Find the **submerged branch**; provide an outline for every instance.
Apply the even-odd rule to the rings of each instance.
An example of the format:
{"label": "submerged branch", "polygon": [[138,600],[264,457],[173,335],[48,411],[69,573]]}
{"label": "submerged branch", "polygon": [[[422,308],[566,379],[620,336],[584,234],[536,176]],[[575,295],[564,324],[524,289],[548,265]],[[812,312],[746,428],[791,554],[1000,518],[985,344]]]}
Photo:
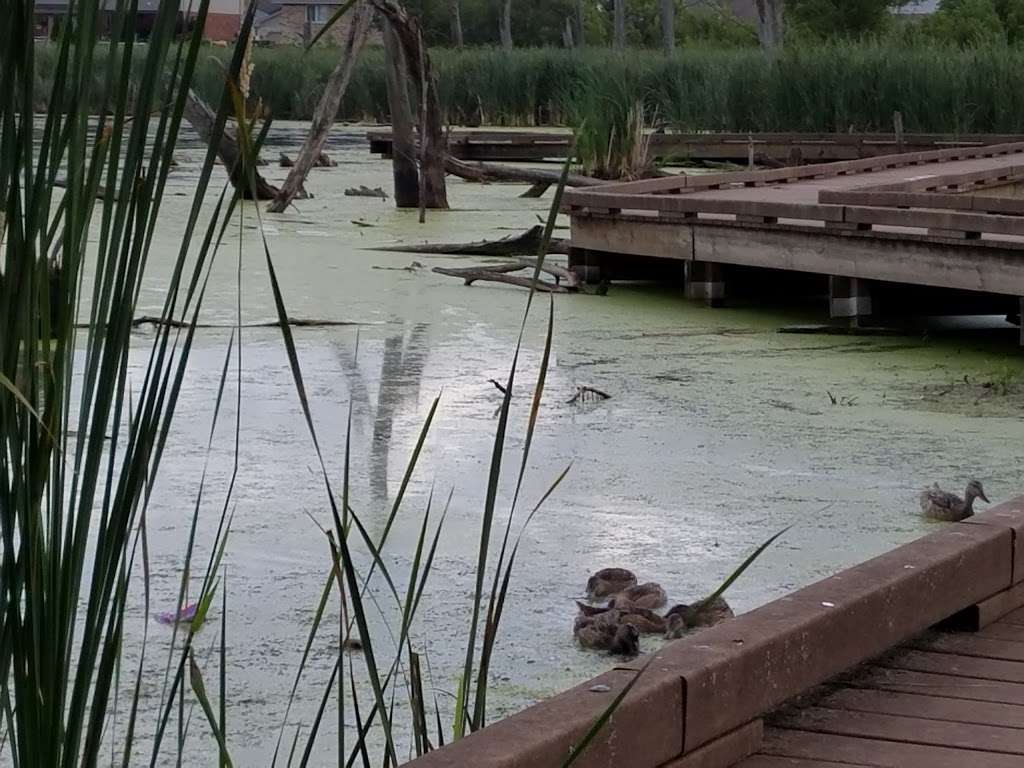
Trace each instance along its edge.
{"label": "submerged branch", "polygon": [[[458,255],[499,256],[523,256],[536,254],[544,241],[544,226],[535,225],[522,234],[508,236],[495,240],[485,240],[466,243],[444,243],[382,246],[372,249],[382,251]],[[567,254],[571,242],[567,239],[551,239],[546,253]]]}

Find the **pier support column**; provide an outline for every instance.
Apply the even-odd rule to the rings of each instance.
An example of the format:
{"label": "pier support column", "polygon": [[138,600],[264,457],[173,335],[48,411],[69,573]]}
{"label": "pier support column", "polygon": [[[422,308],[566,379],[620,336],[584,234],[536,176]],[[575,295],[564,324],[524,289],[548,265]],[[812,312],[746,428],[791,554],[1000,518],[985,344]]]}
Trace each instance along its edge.
{"label": "pier support column", "polygon": [[686,263],[686,285],[685,294],[687,298],[702,299],[711,307],[718,307],[724,305],[725,293],[725,278],[723,265],[717,263],[698,261],[691,261]]}
{"label": "pier support column", "polygon": [[578,275],[579,279],[586,284],[596,284],[601,282],[602,274],[601,259],[584,249],[570,248],[568,259],[568,268]]}
{"label": "pier support column", "polygon": [[830,293],[830,318],[835,319],[849,319],[850,323],[855,326],[859,323],[859,319],[873,314],[872,301],[869,282],[861,279],[844,277],[831,276],[829,281]]}

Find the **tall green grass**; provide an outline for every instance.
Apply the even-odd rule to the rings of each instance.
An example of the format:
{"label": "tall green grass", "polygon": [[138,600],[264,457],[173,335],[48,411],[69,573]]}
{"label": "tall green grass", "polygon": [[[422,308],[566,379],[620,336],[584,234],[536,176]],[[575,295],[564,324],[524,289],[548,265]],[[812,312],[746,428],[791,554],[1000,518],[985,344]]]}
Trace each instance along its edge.
{"label": "tall green grass", "polygon": [[[654,51],[634,50],[622,55],[606,50],[519,49],[509,52],[489,48],[432,51],[445,111],[453,124],[519,125],[570,124],[572,111],[566,95],[593,77],[610,83],[609,90],[629,90],[660,120],[682,129],[738,131],[890,131],[893,111],[902,111],[906,130],[914,132],[1024,132],[1024,91],[1015,85],[1024,79],[1024,49],[997,44],[971,49],[924,44],[900,46],[890,42],[847,42],[791,47],[769,62],[757,49],[686,48],[670,59]],[[335,60],[336,50],[319,46],[307,52],[291,47],[256,49],[253,96],[262,100],[276,119],[309,119]],[[382,51],[366,49],[339,110],[339,119],[387,121]],[[215,100],[223,72],[224,48],[204,48],[198,64],[197,87],[206,98]],[[51,77],[56,55],[54,45],[39,45],[36,72],[41,84]]]}

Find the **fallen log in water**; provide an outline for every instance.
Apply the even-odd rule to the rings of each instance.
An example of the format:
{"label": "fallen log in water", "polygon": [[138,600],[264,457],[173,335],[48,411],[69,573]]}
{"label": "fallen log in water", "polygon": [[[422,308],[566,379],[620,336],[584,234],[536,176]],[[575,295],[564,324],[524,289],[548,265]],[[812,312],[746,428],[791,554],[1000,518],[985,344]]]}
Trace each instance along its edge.
{"label": "fallen log in water", "polygon": [[[558,184],[562,177],[561,171],[519,167],[489,163],[469,163],[448,155],[445,159],[445,169],[448,173],[470,181],[479,182],[513,182],[528,183],[536,186],[544,184],[553,185]],[[609,183],[603,180],[576,174],[569,174],[566,179],[566,185],[572,187],[586,187],[597,186]]]}
{"label": "fallen log in water", "polygon": [[[374,248],[373,250],[453,255],[502,256],[531,256],[537,253],[544,240],[544,226],[535,225],[522,234],[508,236],[495,240],[486,240],[467,243],[446,243],[384,246]],[[570,240],[561,238],[552,238],[546,253],[563,254],[568,253]]]}
{"label": "fallen log in water", "polygon": [[[569,293],[568,287],[539,280],[535,281],[531,278],[510,274],[504,271],[485,267],[473,268],[454,268],[434,267],[432,271],[436,273],[461,278],[467,286],[479,281],[497,282],[530,289],[535,286],[537,291],[553,293]],[[526,265],[521,265],[516,268],[521,270]]]}

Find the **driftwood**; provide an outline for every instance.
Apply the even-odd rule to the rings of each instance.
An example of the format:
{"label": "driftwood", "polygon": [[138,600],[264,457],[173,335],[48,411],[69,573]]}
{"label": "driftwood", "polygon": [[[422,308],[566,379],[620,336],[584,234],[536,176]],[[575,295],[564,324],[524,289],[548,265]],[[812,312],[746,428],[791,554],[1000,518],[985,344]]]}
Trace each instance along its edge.
{"label": "driftwood", "polygon": [[445,132],[440,99],[429,53],[424,42],[422,30],[418,21],[396,0],[369,0],[375,9],[388,21],[396,36],[404,56],[408,76],[418,90],[420,109],[420,165],[421,183],[420,208],[448,209],[445,179],[445,160],[448,154],[447,136]]}
{"label": "driftwood", "polygon": [[344,195],[351,197],[368,197],[386,200],[388,196],[386,192],[380,187],[370,189],[364,185],[360,185],[357,187],[352,187],[344,190]]}
{"label": "driftwood", "polygon": [[357,58],[366,40],[374,14],[373,10],[365,0],[359,0],[352,12],[352,21],[344,44],[341,49],[339,60],[329,77],[323,94],[315,109],[309,133],[297,158],[280,190],[276,194],[268,210],[279,213],[284,211],[293,200],[304,192],[304,183],[311,169],[320,164],[330,128],[336,118],[340,102],[351,78]]}
{"label": "driftwood", "polygon": [[[445,167],[448,173],[470,181],[479,182],[522,182],[537,185],[543,184],[552,185],[559,183],[562,175],[560,171],[517,167],[491,163],[471,163],[463,161],[449,155],[445,161]],[[567,187],[585,187],[598,186],[609,182],[577,174],[569,174],[566,180]]]}
{"label": "driftwood", "polygon": [[575,394],[571,399],[567,401],[567,404],[583,403],[589,400],[594,401],[600,401],[610,399],[611,395],[595,388],[587,386],[578,386]]}
{"label": "driftwood", "polygon": [[[525,288],[532,288],[535,284],[532,278],[510,274],[485,267],[481,268],[454,268],[434,267],[433,272],[440,274],[461,278],[467,286],[479,281],[497,282]],[[540,292],[553,293],[568,293],[570,289],[561,285],[539,280],[536,283],[536,290]]]}
{"label": "driftwood", "polygon": [[[319,156],[313,164],[313,167],[326,168],[332,168],[337,166],[337,162],[330,158],[325,152],[321,152]],[[289,156],[284,153],[279,153],[279,166],[283,168],[293,168],[296,164]],[[297,197],[302,196],[297,194]]]}
{"label": "driftwood", "polygon": [[[458,268],[434,267],[432,271],[443,275],[461,278],[467,286],[479,281],[497,282],[531,289],[535,285],[532,274],[528,276],[511,274],[525,270],[537,270],[536,260],[520,260],[515,262]],[[542,264],[540,271],[555,278],[555,283],[537,279],[536,288],[539,292],[558,293],[581,293],[595,295],[604,295],[607,291],[607,284],[592,286],[582,282],[574,272],[556,265]]]}
{"label": "driftwood", "polygon": [[[161,327],[180,328],[184,329],[193,326],[190,322],[176,319],[144,315],[132,319],[132,327],[140,327],[144,325],[151,325]],[[289,317],[286,322],[292,327],[337,327],[357,325],[362,325],[362,323],[351,321],[338,321],[317,319],[295,318]],[[273,328],[280,327],[280,322],[276,320],[241,324],[243,328]],[[238,327],[234,324],[219,324],[197,323],[195,328],[212,329],[228,329]],[[76,328],[87,328],[92,327],[87,323],[76,324]]]}
{"label": "driftwood", "polygon": [[[228,170],[230,179],[235,188],[240,190],[244,199],[252,199],[253,193],[248,179],[244,178],[245,169],[243,167],[241,153],[236,139],[226,127],[216,148],[218,157]],[[190,89],[185,102],[184,116],[207,145],[211,144],[213,128],[216,116],[212,109]],[[271,199],[277,194],[278,189],[266,181],[253,166],[252,170],[255,186],[255,198],[261,200]]]}
{"label": "driftwood", "polygon": [[[449,243],[433,244],[400,245],[377,247],[372,250],[453,255],[501,256],[531,256],[537,253],[543,241],[544,226],[536,225],[522,234],[509,236],[495,240],[487,240],[453,244]],[[570,244],[569,239],[551,239],[547,253],[567,253]]]}

